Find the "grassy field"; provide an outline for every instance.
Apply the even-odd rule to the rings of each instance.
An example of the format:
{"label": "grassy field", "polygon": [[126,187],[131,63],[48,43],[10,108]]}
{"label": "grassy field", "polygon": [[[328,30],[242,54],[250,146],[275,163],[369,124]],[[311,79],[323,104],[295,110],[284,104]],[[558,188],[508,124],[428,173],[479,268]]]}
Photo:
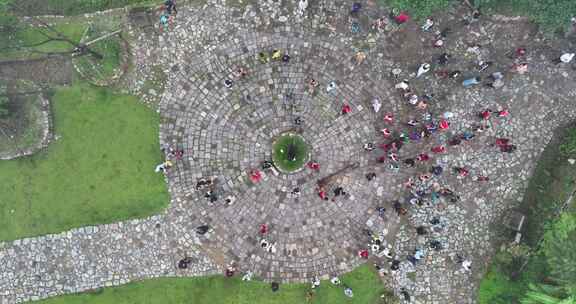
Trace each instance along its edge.
{"label": "grassy field", "polygon": [[75,295],[69,295],[41,301],[42,304],[139,304],[229,304],[302,304],[306,303],[329,304],[351,303],[364,304],[377,304],[380,296],[384,291],[383,285],[377,275],[371,267],[364,265],[352,272],[341,277],[342,282],[352,288],[354,292],[354,298],[348,298],[344,295],[342,286],[335,286],[327,281],[323,281],[315,293],[311,302],[306,302],[306,294],[309,289],[310,284],[289,284],[281,285],[279,292],[273,293],[270,288],[270,284],[256,281],[244,282],[237,277],[230,279],[220,276],[216,276],[201,278],[167,278],[144,281],[113,288],[101,289],[95,292]]}
{"label": "grassy field", "polygon": [[72,87],[57,89],[52,103],[55,129],[58,139],[44,151],[33,156],[15,160],[0,162],[0,240],[9,240],[30,236],[63,231],[74,227],[113,222],[129,218],[148,216],[159,212],[168,205],[169,198],[162,176],[154,173],[154,166],[162,160],[157,138],[159,119],[158,115],[138,102],[134,97],[114,94],[104,89],[98,89],[82,83]]}

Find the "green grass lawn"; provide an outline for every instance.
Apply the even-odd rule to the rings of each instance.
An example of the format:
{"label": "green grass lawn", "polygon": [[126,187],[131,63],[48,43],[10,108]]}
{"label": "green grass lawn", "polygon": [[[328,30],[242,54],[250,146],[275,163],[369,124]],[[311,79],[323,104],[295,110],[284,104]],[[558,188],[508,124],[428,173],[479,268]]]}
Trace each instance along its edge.
{"label": "green grass lawn", "polygon": [[270,284],[256,281],[242,282],[239,277],[228,279],[222,276],[216,276],[200,278],[164,278],[133,283],[118,287],[101,289],[95,292],[63,296],[42,301],[43,304],[151,304],[177,304],[181,303],[192,304],[300,304],[309,303],[336,304],[343,303],[374,304],[378,303],[379,297],[385,290],[377,275],[371,267],[364,265],[352,272],[341,277],[342,282],[352,288],[354,292],[354,298],[348,298],[344,295],[342,286],[335,286],[325,280],[317,290],[311,303],[306,301],[306,293],[309,289],[310,284],[281,284],[279,292],[273,293],[270,288]]}
{"label": "green grass lawn", "polygon": [[[309,151],[308,146],[301,136],[296,135],[286,134],[278,138],[273,145],[273,162],[278,168],[285,172],[292,172],[300,168],[308,161]],[[295,157],[292,159],[288,156],[290,144],[295,150]]]}
{"label": "green grass lawn", "polygon": [[0,241],[63,231],[74,227],[113,222],[129,218],[148,216],[158,212],[167,206],[169,199],[163,176],[154,173],[154,166],[162,160],[158,139],[159,116],[138,102],[134,97],[114,94],[109,91],[84,84],[77,84],[71,87],[58,89],[52,99],[55,132],[59,139],[49,145],[47,150],[26,158],[8,161],[0,161]]}

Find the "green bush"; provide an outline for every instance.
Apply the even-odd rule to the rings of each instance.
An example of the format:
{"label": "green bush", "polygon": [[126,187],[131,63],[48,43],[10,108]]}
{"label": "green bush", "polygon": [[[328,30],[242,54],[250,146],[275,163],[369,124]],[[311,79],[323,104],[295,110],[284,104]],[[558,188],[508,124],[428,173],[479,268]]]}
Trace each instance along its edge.
{"label": "green bush", "polygon": [[563,156],[568,157],[575,156],[576,154],[576,128],[570,128],[568,132],[566,139],[560,146],[560,150]]}
{"label": "green bush", "polygon": [[571,282],[576,282],[576,216],[573,214],[564,214],[561,218],[552,225],[550,225],[550,229],[545,233],[542,248],[543,253],[549,266],[551,275],[555,281],[564,283]]}
{"label": "green bush", "polygon": [[6,118],[9,114],[8,106],[9,100],[8,96],[7,95],[7,88],[5,84],[1,83],[0,84],[0,119],[2,118]]}
{"label": "green bush", "polygon": [[19,29],[18,19],[14,16],[10,14],[4,13],[2,4],[0,4],[0,37],[3,37],[0,40],[0,49],[4,49],[14,44],[16,39],[16,35]]}
{"label": "green bush", "polygon": [[[75,15],[99,11],[131,5],[152,2],[149,0],[3,0],[6,1],[10,1],[8,5],[11,11],[19,15],[45,15],[49,14],[56,15]],[[161,3],[160,1],[156,1],[157,3]]]}

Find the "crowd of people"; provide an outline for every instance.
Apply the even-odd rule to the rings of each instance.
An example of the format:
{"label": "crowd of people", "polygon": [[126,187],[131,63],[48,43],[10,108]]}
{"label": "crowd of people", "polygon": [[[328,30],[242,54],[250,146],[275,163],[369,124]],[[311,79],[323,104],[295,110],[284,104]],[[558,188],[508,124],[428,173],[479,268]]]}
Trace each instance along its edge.
{"label": "crowd of people", "polygon": [[[459,146],[476,140],[495,125],[505,124],[511,114],[506,107],[481,109],[477,114],[476,123],[468,129],[455,131],[452,126],[457,118],[453,112],[445,111],[440,115],[434,115],[429,109],[431,104],[440,102],[432,92],[418,92],[408,78],[400,80],[401,69],[393,69],[391,77],[397,81],[393,88],[408,110],[408,116],[390,112],[381,113],[384,126],[376,140],[363,143],[361,148],[373,158],[375,168],[380,166],[393,173],[406,170],[414,174],[404,182],[405,194],[388,203],[376,206],[375,211],[383,222],[392,216],[407,217],[415,209],[425,206],[441,210],[450,204],[458,204],[462,197],[450,187],[445,176],[450,175],[460,181],[487,182],[491,179],[480,170],[461,165],[449,167],[434,160]],[[425,35],[432,35],[432,46],[440,53],[432,62],[422,62],[414,72],[414,78],[434,77],[437,82],[456,80],[456,84],[468,89],[481,85],[488,88],[497,89],[505,85],[505,78],[524,74],[530,69],[526,59],[529,50],[523,45],[509,51],[508,57],[510,61],[506,67],[489,60],[474,61],[474,71],[465,71],[476,75],[468,78],[462,78],[463,71],[445,68],[455,59],[453,55],[441,50],[449,40],[450,28],[439,28],[434,18],[427,18],[420,27]],[[403,261],[416,267],[426,257],[443,251],[447,245],[438,235],[446,231],[446,220],[439,216],[434,216],[428,223],[415,227],[413,233],[415,237],[426,238],[425,246],[416,247],[405,253],[393,253],[392,246],[385,239],[386,233],[364,229],[364,245],[358,248],[358,258],[371,259],[381,275],[393,274],[401,269]],[[318,184],[316,189],[319,200],[328,202],[351,195],[344,185]],[[278,243],[271,238],[270,229],[267,223],[261,223],[257,230],[258,244],[266,254],[277,254]],[[391,17],[384,16],[373,20],[372,30],[381,31],[392,22],[402,25],[411,19],[407,12],[395,12]],[[291,59],[289,54],[279,49],[258,52],[256,60],[263,65],[274,61],[288,64]],[[513,153],[518,149],[510,138],[498,137],[488,146],[502,153]],[[167,160],[155,169],[164,173],[172,166],[172,162],[182,158],[183,151],[167,147]],[[248,171],[249,180],[255,184],[261,182],[264,172],[274,169],[272,161],[264,161],[261,168]],[[452,259],[464,273],[470,271],[472,266],[471,258],[462,251]],[[214,180],[198,180],[197,190],[209,188],[205,196],[211,203],[219,200],[212,187]],[[224,79],[224,86],[230,88],[249,73],[246,67],[237,67],[233,78]],[[304,86],[309,95],[315,95],[321,84],[318,80],[308,77]],[[574,59],[575,53],[562,53],[556,58],[551,59],[552,64],[570,63]],[[342,286],[345,296],[353,297],[353,289],[343,284],[335,274],[330,281],[333,285]],[[177,13],[175,1],[167,0],[164,6],[164,15],[171,16]],[[338,96],[338,86],[335,80],[324,84],[327,95]],[[352,59],[358,66],[369,60],[367,53],[359,50]],[[310,300],[322,283],[317,276],[311,280],[311,290],[307,296]],[[464,24],[470,24],[482,16],[478,11],[474,11],[463,19]],[[320,172],[321,163],[311,160],[306,166],[312,174]],[[350,115],[355,109],[349,104],[343,103],[339,111],[342,116]],[[378,97],[370,101],[374,112],[379,113],[384,106]],[[308,5],[308,0],[299,0],[298,15],[304,15]],[[354,3],[349,11],[351,15],[358,15],[362,9],[361,3]],[[369,182],[377,178],[376,169],[365,173],[365,178]],[[204,224],[195,230],[199,235],[203,235],[212,229]],[[226,270],[226,276],[233,276],[237,270],[237,265],[231,264]],[[465,51],[477,55],[482,46],[474,44]],[[407,289],[402,288],[399,293],[407,302],[412,298]],[[190,260],[185,257],[177,266],[182,269],[186,268]],[[243,280],[250,280],[254,274],[250,270],[243,275]],[[422,147],[419,151],[406,153],[408,147]],[[272,291],[279,291],[279,283],[273,282]],[[300,188],[293,188],[292,195],[300,195]],[[226,197],[226,204],[234,203],[234,197]],[[294,122],[299,126],[303,122],[298,118]],[[440,133],[445,140],[435,140]],[[352,27],[351,31],[359,30]]]}

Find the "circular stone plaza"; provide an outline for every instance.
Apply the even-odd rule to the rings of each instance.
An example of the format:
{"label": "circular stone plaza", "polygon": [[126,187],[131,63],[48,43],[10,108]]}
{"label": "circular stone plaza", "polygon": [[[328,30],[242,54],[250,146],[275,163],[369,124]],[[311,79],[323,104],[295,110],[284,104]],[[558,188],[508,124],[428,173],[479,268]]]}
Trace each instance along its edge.
{"label": "circular stone plaza", "polygon": [[[224,1],[210,1],[202,7],[181,6],[173,24],[162,31],[139,26],[134,15],[129,20],[134,65],[132,91],[144,96],[159,95],[160,145],[185,151],[165,174],[172,202],[165,212],[149,218],[76,229],[62,233],[3,243],[0,248],[0,303],[14,303],[164,276],[197,276],[221,273],[231,264],[268,282],[310,282],[313,277],[328,278],[345,273],[368,261],[389,270],[392,261],[399,260],[398,269],[384,277],[384,284],[399,294],[403,287],[420,303],[476,303],[476,288],[493,251],[489,226],[521,200],[537,159],[557,128],[575,119],[573,72],[570,67],[554,66],[545,59],[544,41],[522,20],[490,18],[462,27],[460,15],[440,15],[435,29],[452,28],[442,49],[431,48],[435,33],[422,31],[417,23],[378,27],[374,22],[390,13],[368,0],[358,13],[350,14],[351,2],[318,0],[301,11],[297,5],[276,1],[250,2],[240,7],[225,5]],[[307,146],[302,168],[278,170],[273,155],[274,142],[285,133],[298,135]],[[508,72],[516,62],[503,54],[526,43],[534,46],[534,52],[524,59],[530,66],[526,74]],[[503,71],[504,87],[462,86],[462,79]],[[142,91],[142,85],[159,66],[168,77],[163,93]],[[517,149],[512,153],[502,152],[492,144],[501,137],[510,138]],[[461,255],[472,261],[472,271],[463,271],[454,256]],[[478,118],[485,109],[510,112],[502,117]],[[454,55],[445,66],[437,66],[435,59],[445,51]],[[443,79],[437,71],[463,71],[459,79]],[[433,63],[433,70],[416,78],[417,69],[425,62]],[[487,71],[479,71],[474,63],[491,59],[495,64]],[[418,247],[425,253],[416,264],[408,260]],[[188,256],[192,262],[187,269],[178,269],[178,262]],[[195,233],[197,227],[207,225],[211,228],[204,234]],[[406,78],[410,93],[397,85]],[[418,226],[425,226],[426,236],[415,233]],[[432,167],[443,167],[443,173],[433,174]],[[410,104],[410,94],[418,96],[417,104]],[[367,249],[370,261],[358,254]],[[477,50],[468,47],[475,44],[483,45]],[[459,144],[451,140],[467,137]],[[379,249],[371,248],[378,238]]]}

